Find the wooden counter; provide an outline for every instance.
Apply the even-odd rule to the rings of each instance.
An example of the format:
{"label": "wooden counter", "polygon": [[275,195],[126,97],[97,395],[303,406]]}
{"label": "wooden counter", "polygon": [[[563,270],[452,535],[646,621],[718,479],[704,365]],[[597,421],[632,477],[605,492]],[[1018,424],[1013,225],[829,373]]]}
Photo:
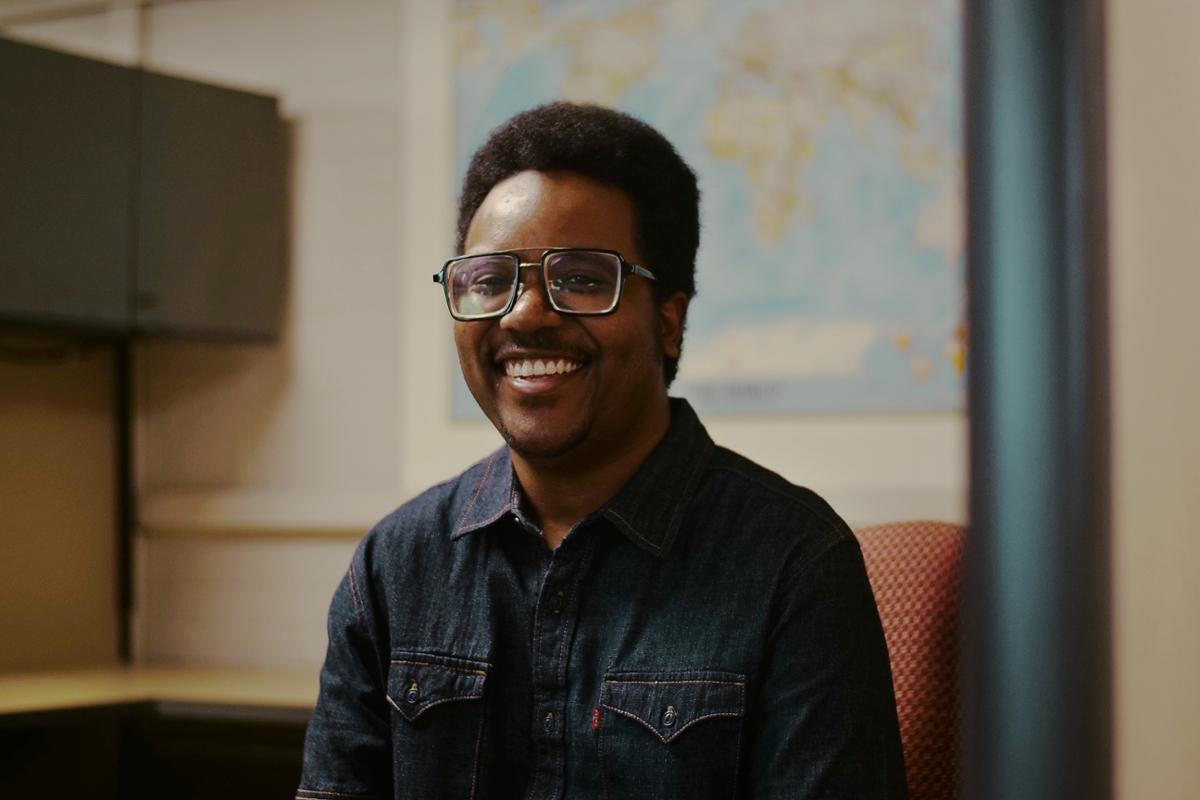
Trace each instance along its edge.
{"label": "wooden counter", "polygon": [[129,706],[150,706],[161,716],[201,717],[272,721],[305,721],[314,707],[318,691],[318,671],[286,672],[207,668],[116,667],[61,672],[0,675],[0,723],[9,718]]}

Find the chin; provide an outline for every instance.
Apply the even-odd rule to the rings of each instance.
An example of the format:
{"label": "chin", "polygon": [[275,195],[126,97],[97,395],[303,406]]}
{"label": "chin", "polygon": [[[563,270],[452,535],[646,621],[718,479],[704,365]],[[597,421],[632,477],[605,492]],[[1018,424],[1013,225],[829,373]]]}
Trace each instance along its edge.
{"label": "chin", "polygon": [[539,421],[525,419],[506,421],[502,413],[494,422],[496,427],[512,450],[523,457],[538,459],[552,459],[560,457],[576,449],[586,441],[590,432],[590,426],[582,421],[572,428],[555,430],[546,430],[546,426],[539,425]]}

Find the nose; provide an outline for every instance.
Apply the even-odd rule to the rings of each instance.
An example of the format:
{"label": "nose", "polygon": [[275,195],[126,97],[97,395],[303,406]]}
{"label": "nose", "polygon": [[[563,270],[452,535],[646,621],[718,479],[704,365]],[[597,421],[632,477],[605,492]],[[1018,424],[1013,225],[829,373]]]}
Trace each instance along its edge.
{"label": "nose", "polygon": [[551,306],[540,272],[540,265],[533,265],[522,265],[523,280],[518,285],[518,295],[512,310],[500,319],[500,327],[523,332],[531,332],[545,328],[561,326],[562,318]]}

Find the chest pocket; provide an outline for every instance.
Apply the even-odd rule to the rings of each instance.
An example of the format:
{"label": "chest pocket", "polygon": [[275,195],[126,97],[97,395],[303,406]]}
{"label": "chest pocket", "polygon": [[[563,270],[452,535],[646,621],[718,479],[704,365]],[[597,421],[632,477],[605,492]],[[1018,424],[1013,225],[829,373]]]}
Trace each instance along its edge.
{"label": "chest pocket", "polygon": [[485,715],[483,705],[488,665],[483,661],[412,652],[394,653],[389,667],[387,700],[392,709],[393,772],[396,798],[473,798]]}
{"label": "chest pocket", "polygon": [[601,688],[598,748],[606,798],[686,797],[692,800],[707,798],[733,799],[737,789],[743,719],[745,712],[745,677],[723,672],[704,671],[691,673],[616,673],[607,675]]}

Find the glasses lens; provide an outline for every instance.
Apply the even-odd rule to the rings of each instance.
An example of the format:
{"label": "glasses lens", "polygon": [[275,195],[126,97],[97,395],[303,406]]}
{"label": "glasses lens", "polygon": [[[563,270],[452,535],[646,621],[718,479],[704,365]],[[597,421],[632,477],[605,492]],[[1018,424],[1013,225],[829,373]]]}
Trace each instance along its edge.
{"label": "glasses lens", "polygon": [[446,282],[451,307],[457,316],[467,318],[481,316],[503,310],[509,303],[516,284],[517,258],[507,255],[485,255],[453,261],[447,268]]}
{"label": "glasses lens", "polygon": [[547,255],[544,262],[547,282],[552,302],[557,309],[586,313],[594,313],[608,311],[615,305],[620,278],[620,259],[613,254],[591,251],[567,251]]}

